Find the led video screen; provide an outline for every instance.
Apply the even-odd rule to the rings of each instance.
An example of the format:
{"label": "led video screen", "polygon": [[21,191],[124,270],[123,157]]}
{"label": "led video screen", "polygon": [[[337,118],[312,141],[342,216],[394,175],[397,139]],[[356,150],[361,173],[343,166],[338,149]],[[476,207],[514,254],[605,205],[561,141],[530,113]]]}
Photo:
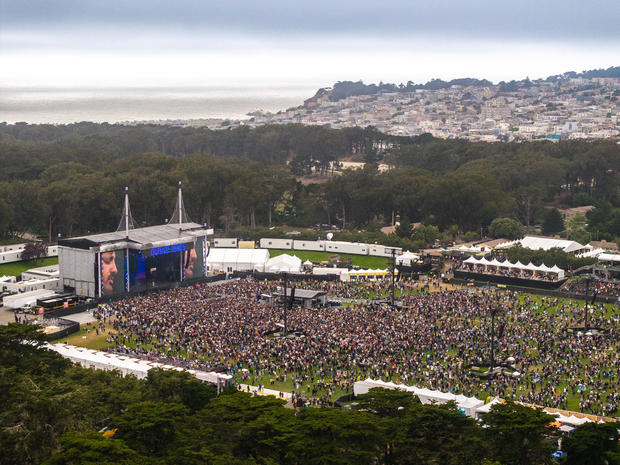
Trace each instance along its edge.
{"label": "led video screen", "polygon": [[126,254],[125,250],[117,250],[115,251],[101,252],[100,269],[100,291],[102,296],[109,296],[123,293],[126,288]]}

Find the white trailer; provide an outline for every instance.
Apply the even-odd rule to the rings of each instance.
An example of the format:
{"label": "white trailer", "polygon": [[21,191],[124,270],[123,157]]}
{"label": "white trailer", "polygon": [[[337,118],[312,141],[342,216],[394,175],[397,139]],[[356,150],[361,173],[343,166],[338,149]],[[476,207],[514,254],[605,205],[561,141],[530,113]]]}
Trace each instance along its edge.
{"label": "white trailer", "polygon": [[9,263],[14,262],[21,261],[21,256],[22,250],[11,250],[9,251],[1,252],[0,255],[0,263]]}
{"label": "white trailer", "polygon": [[325,251],[335,253],[342,253],[360,255],[368,255],[369,248],[368,244],[361,243],[357,243],[334,241],[327,241],[325,244]]}
{"label": "white trailer", "polygon": [[236,248],[238,244],[237,242],[237,238],[214,238],[213,241],[213,246],[216,248]]}
{"label": "white trailer", "polygon": [[282,249],[291,250],[293,247],[293,239],[285,239],[265,238],[261,238],[260,241],[260,248],[269,249]]}
{"label": "white trailer", "polygon": [[21,293],[4,297],[3,302],[3,306],[10,308],[20,308],[28,305],[33,306],[36,302],[37,299],[41,299],[52,296],[56,293],[52,290],[46,289],[40,289],[32,291]]}
{"label": "white trailer", "polygon": [[10,292],[19,293],[23,293],[38,290],[61,290],[60,281],[59,277],[53,277],[51,278],[45,278],[24,280],[12,283],[3,283],[2,288]]}
{"label": "white trailer", "polygon": [[397,247],[393,247],[375,244],[371,244],[369,247],[369,256],[388,257],[392,257],[392,250],[395,250],[395,256],[398,256],[402,254],[402,248]]}
{"label": "white trailer", "polygon": [[[15,244],[13,245],[0,247],[0,264],[5,263],[9,263],[22,261],[21,255],[25,247],[25,244]],[[58,246],[56,245],[51,246],[47,247],[47,251],[45,256],[49,257],[58,256]]]}
{"label": "white trailer", "polygon": [[293,249],[296,250],[319,251],[325,251],[325,241],[313,241],[295,240],[293,244]]}

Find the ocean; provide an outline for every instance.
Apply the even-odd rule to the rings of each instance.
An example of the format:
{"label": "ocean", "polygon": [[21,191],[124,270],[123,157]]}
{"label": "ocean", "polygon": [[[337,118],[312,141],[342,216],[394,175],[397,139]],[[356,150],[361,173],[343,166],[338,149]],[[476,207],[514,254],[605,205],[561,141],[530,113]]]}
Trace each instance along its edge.
{"label": "ocean", "polygon": [[0,87],[0,122],[13,123],[17,122],[58,124],[85,121],[113,123],[135,121],[207,119],[210,118],[235,119],[248,119],[247,113],[259,108],[265,111],[275,112],[303,104],[304,100],[314,95],[317,88],[294,86],[273,87],[160,87],[146,88],[142,87],[110,88],[52,88]]}

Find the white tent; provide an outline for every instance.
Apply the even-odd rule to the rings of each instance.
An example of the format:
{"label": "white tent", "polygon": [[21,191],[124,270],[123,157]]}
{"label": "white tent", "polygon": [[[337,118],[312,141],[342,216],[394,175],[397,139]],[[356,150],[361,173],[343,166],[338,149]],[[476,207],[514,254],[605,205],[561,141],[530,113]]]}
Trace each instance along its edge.
{"label": "white tent", "polygon": [[269,259],[269,251],[265,249],[242,249],[220,248],[211,248],[207,261],[207,267],[208,271],[224,272],[245,271],[264,271],[265,264]]}
{"label": "white tent", "polygon": [[57,343],[57,344],[47,344],[46,348],[54,351],[66,358],[87,368],[105,370],[118,370],[123,376],[132,375],[142,379],[146,377],[150,369],[155,368],[160,368],[166,370],[186,371],[200,380],[216,384],[226,385],[233,376],[214,372],[207,372],[192,370],[187,370],[183,368],[135,358],[127,356],[98,351],[90,349]]}
{"label": "white tent", "polygon": [[616,262],[620,262],[620,254],[601,253],[598,257],[599,260],[603,261]]}
{"label": "white tent", "polygon": [[574,241],[537,236],[525,236],[524,238],[516,241],[513,241],[497,245],[497,248],[508,248],[517,245],[521,245],[521,247],[533,250],[549,250],[553,248],[559,248],[568,253],[573,253],[585,250],[586,247]]}
{"label": "white tent", "polygon": [[500,399],[496,397],[489,402],[476,408],[475,411],[475,416],[476,418],[480,418],[482,414],[489,413],[492,407],[497,404],[501,403]]}
{"label": "white tent", "polygon": [[558,279],[563,279],[564,277],[564,270],[560,269],[557,265],[555,265],[551,268],[551,272],[556,273],[558,277]]}
{"label": "white tent", "polygon": [[491,261],[486,260],[485,258],[477,259],[473,257],[470,257],[462,262],[465,264],[475,265],[492,266],[502,268],[526,270],[534,272],[538,271],[546,273],[552,273],[557,274],[559,280],[560,279],[564,278],[564,271],[555,265],[551,268],[545,265],[537,266],[530,262],[528,265],[524,265],[520,262],[513,264],[507,261],[501,262],[495,259]]}
{"label": "white tent", "polygon": [[265,263],[264,267],[264,271],[270,273],[288,272],[289,273],[300,273],[302,269],[302,261],[298,257],[286,254],[282,254],[275,257],[271,258]]}
{"label": "white tent", "polygon": [[397,265],[404,266],[410,266],[418,260],[419,260],[419,255],[411,252],[407,251],[402,254],[398,256],[397,256],[395,260]]}
{"label": "white tent", "polygon": [[544,272],[548,272],[552,271],[552,268],[547,267],[544,263],[537,267],[540,269],[538,270]]}

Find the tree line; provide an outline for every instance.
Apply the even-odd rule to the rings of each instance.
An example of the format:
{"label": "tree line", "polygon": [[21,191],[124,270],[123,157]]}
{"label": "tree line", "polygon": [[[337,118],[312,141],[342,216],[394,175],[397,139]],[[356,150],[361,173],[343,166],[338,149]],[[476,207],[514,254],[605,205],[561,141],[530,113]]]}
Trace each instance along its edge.
{"label": "tree line", "polygon": [[[326,408],[284,408],[284,401],[271,397],[255,397],[229,388],[217,397],[214,386],[202,383],[187,373],[152,369],[144,380],[114,372],[85,369],[42,347],[45,336],[33,326],[11,324],[0,327],[0,384],[3,395],[0,412],[0,465],[153,464],[292,464],[377,464],[532,465],[552,463],[559,432],[552,425],[554,418],[542,411],[510,403],[496,405],[479,423],[461,413],[453,403],[441,406],[423,405],[410,393],[376,389],[356,398],[350,410]],[[619,434],[616,424],[585,424],[563,438],[564,464],[620,464]]]}
{"label": "tree line", "polygon": [[[461,140],[442,140],[426,135],[408,138],[388,136],[371,127],[341,130],[293,125],[213,131],[203,128],[184,128],[83,123],[64,126],[38,125],[0,125],[0,235],[8,236],[31,230],[49,238],[110,230],[119,222],[124,187],[129,186],[134,218],[142,225],[161,224],[172,212],[178,180],[183,182],[186,205],[192,220],[225,230],[286,225],[301,227],[328,223],[348,231],[377,229],[398,217],[455,235],[474,237],[487,233],[494,218],[512,218],[529,229],[545,220],[550,208],[595,204],[598,208],[588,213],[587,234],[593,238],[615,240],[620,234],[620,147],[613,141],[584,141],[509,143],[478,143]],[[367,161],[365,169],[323,176],[317,181],[307,177],[308,173],[330,173],[330,162],[352,155]],[[387,173],[376,170],[378,161],[393,166]],[[428,235],[419,231],[402,239],[413,240]]]}

